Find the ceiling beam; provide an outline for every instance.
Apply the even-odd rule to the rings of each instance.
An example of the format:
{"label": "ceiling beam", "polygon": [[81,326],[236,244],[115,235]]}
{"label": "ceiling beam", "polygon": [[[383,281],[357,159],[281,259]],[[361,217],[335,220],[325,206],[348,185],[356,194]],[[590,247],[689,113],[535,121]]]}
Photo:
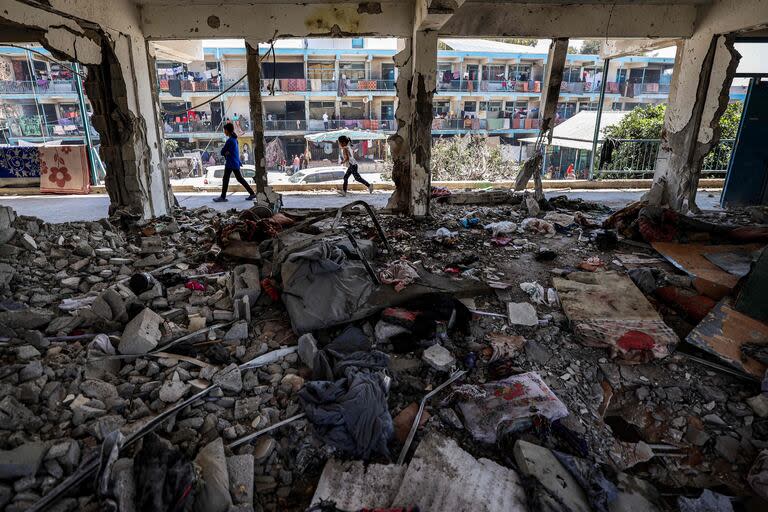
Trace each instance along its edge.
{"label": "ceiling beam", "polygon": [[414,28],[417,30],[440,30],[451,18],[464,3],[465,0],[415,0],[415,9]]}
{"label": "ceiling beam", "polygon": [[689,37],[693,34],[697,13],[697,5],[671,3],[666,5],[601,3],[597,4],[566,4],[467,2],[444,25],[440,31],[440,36],[490,37],[510,36],[515,37],[555,38],[559,37],[582,38],[632,38]]}

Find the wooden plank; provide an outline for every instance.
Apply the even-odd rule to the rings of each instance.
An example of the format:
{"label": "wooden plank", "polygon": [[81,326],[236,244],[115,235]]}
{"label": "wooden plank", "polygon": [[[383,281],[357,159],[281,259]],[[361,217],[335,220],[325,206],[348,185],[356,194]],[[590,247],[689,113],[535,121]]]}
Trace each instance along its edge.
{"label": "wooden plank", "polygon": [[723,362],[744,372],[758,379],[762,379],[767,366],[757,360],[742,354],[741,347],[748,343],[764,345],[768,345],[768,325],[741,313],[732,308],[725,298],[692,330],[685,341],[698,348],[717,357]]}
{"label": "wooden plank", "polygon": [[726,245],[684,244],[666,242],[655,242],[651,245],[677,268],[694,277],[698,277],[733,290],[738,282],[739,277],[724,271],[706,258],[704,254],[739,252],[751,252],[761,248],[762,244]]}

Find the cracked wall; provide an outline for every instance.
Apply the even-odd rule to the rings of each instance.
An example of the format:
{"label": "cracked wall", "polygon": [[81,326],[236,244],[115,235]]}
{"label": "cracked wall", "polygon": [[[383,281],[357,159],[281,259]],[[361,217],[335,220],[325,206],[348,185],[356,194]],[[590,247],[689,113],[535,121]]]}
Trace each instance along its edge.
{"label": "cracked wall", "polygon": [[704,158],[720,139],[719,121],[729,102],[729,89],[741,55],[734,49],[735,35],[713,35],[701,34],[679,44],[661,141],[652,190],[647,197],[653,204],[667,205],[674,209],[698,211],[695,198]]}
{"label": "cracked wall", "polygon": [[106,167],[105,183],[110,199],[110,214],[118,210],[129,211],[145,218],[169,213],[172,198],[164,162],[158,121],[157,94],[153,79],[152,60],[148,53],[145,38],[140,29],[138,12],[133,3],[127,0],[110,1],[110,10],[88,0],[55,1],[50,4],[30,4],[16,0],[8,0],[0,11],[0,23],[24,28],[31,38],[28,42],[39,42],[57,58],[78,62],[86,66],[88,73],[84,86],[93,108],[92,122],[101,139],[100,155]]}

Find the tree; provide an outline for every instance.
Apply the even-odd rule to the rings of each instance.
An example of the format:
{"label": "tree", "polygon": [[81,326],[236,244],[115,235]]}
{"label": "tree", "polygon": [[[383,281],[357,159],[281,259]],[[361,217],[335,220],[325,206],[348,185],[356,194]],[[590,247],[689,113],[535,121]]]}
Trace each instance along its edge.
{"label": "tree", "polygon": [[534,47],[536,46],[538,41],[537,39],[515,38],[500,38],[499,40],[504,43],[515,44]]}
{"label": "tree", "polygon": [[[660,139],[663,128],[666,104],[659,104],[633,108],[620,122],[603,130],[605,137],[616,139],[627,139],[642,140],[635,142],[621,142],[613,153],[610,168],[625,171],[623,177],[628,177],[626,171],[654,171],[659,144],[651,141]],[[737,133],[743,105],[739,102],[733,102],[729,104],[719,122],[721,130],[721,140],[705,158],[702,169],[722,171],[727,168],[733,143],[722,140],[734,139]],[[649,174],[645,172],[638,175]]]}
{"label": "tree", "polygon": [[580,54],[599,54],[601,47],[602,43],[600,40],[592,39],[588,39],[583,41],[580,49]]}
{"label": "tree", "polygon": [[573,46],[568,46],[567,51],[568,54],[578,54],[579,52],[579,50]]}
{"label": "tree", "polygon": [[516,174],[517,169],[502,160],[500,146],[488,146],[487,137],[479,135],[468,134],[464,136],[457,136],[438,139],[432,146],[431,161],[433,180],[471,180],[494,181],[510,177]]}
{"label": "tree", "polygon": [[167,138],[163,140],[163,146],[166,156],[171,156],[178,148],[178,142],[173,139]]}

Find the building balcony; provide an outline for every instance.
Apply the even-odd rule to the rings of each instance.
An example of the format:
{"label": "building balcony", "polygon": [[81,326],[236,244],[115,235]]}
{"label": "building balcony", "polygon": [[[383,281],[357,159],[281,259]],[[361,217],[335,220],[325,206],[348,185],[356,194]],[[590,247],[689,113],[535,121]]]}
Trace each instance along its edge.
{"label": "building balcony", "polygon": [[48,96],[71,95],[77,95],[77,90],[74,80],[69,80],[47,80],[25,81],[10,80],[0,81],[0,95],[13,95]]}
{"label": "building balcony", "polygon": [[541,93],[541,82],[533,80],[529,81],[509,80],[468,80],[462,79],[446,81],[438,78],[437,89],[437,95],[443,94],[458,93],[462,92],[471,93],[479,92],[484,93]]}
{"label": "building balcony", "polygon": [[526,119],[522,118],[518,119],[501,118],[491,119],[447,119],[435,118],[432,123],[432,132],[443,132],[450,133],[457,132],[461,133],[468,132],[500,132],[516,130],[519,131],[534,131],[539,129],[541,125],[541,120],[537,118]]}
{"label": "building balcony", "polygon": [[[349,129],[394,132],[398,123],[394,120],[361,119],[355,120],[330,120],[326,122],[321,119],[299,120],[274,120],[264,119],[264,128],[267,135],[320,132],[345,128]],[[208,121],[177,121],[165,121],[164,126],[165,136],[169,138],[224,138],[223,132]],[[243,135],[252,136],[252,129],[249,122],[242,120],[236,125],[236,132]]]}
{"label": "building balcony", "polygon": [[[160,80],[158,85],[161,93],[177,97],[185,94],[218,93],[228,89],[228,93],[242,94],[247,95],[249,91],[249,85],[247,79],[235,84],[236,79],[226,79],[220,80],[211,79],[200,81],[178,80]],[[273,92],[277,95],[290,95],[310,93],[336,95],[339,87],[339,82],[335,80],[295,78],[261,79],[261,90],[263,95],[269,95]],[[361,79],[348,79],[346,83],[347,93],[354,93],[390,93],[395,94],[395,80]]]}

